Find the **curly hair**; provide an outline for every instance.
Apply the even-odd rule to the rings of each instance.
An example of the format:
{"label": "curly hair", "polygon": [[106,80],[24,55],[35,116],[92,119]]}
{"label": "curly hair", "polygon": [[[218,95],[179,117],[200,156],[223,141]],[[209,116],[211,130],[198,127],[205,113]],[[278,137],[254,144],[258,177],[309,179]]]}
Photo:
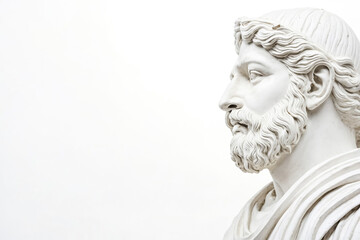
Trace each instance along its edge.
{"label": "curly hair", "polygon": [[253,43],[258,46],[263,48],[285,65],[291,73],[295,74],[305,81],[297,86],[303,91],[309,91],[312,86],[310,81],[306,81],[308,77],[315,69],[319,65],[327,66],[333,74],[334,80],[331,97],[335,107],[341,119],[346,125],[355,130],[357,143],[358,148],[360,145],[360,76],[354,67],[354,63],[351,59],[343,57],[334,57],[309,40],[303,35],[279,24],[275,24],[269,21],[260,19],[239,19],[235,24],[235,47],[238,54],[241,42]]}

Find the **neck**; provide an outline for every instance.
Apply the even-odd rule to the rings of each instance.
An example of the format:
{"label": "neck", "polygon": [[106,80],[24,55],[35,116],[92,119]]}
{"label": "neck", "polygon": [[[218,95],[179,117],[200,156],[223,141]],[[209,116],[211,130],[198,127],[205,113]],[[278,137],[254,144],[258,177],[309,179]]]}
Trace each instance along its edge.
{"label": "neck", "polygon": [[354,131],[349,128],[341,121],[330,98],[324,104],[315,111],[307,113],[309,118],[307,128],[300,141],[294,149],[292,153],[285,156],[269,169],[271,176],[272,176],[277,199],[281,198],[294,183],[311,168],[323,162],[332,157],[356,148],[356,144]]}

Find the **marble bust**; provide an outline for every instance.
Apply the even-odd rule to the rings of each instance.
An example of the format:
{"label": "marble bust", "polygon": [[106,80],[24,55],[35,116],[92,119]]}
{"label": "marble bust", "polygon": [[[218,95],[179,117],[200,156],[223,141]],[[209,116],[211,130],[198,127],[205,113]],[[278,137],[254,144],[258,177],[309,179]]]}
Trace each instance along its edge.
{"label": "marble bust", "polygon": [[225,235],[224,240],[267,239],[279,240],[300,239],[360,239],[360,150],[356,148],[360,143],[360,43],[351,28],[339,17],[321,9],[306,8],[274,11],[257,18],[239,18],[235,24],[235,45],[238,56],[230,76],[230,82],[220,101],[220,108],[226,112],[226,123],[233,135],[230,146],[232,159],[243,172],[254,173],[268,169],[273,180],[248,201],[236,217]]}

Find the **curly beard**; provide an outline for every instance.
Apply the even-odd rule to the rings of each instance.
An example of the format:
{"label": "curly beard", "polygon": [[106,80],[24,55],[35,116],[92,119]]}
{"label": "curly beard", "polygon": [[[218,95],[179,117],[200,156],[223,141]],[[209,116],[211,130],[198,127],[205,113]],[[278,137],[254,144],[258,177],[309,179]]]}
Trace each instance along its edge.
{"label": "curly beard", "polygon": [[306,127],[307,121],[307,114],[305,98],[301,91],[297,86],[296,81],[296,77],[292,76],[288,91],[283,99],[270,110],[261,116],[254,113],[245,107],[227,113],[226,118],[228,127],[231,128],[234,135],[231,144],[231,157],[238,167],[244,172],[256,173],[275,164],[280,158],[286,154],[291,153],[293,149],[299,141]]}

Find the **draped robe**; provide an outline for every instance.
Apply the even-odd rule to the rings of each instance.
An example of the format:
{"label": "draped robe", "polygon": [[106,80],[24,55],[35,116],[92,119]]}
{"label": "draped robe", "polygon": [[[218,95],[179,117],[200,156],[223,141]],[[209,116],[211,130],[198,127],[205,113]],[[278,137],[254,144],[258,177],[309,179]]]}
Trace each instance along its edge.
{"label": "draped robe", "polygon": [[355,240],[360,240],[360,148],[352,151],[332,158],[314,167],[305,173],[279,200],[275,201],[275,191],[272,183],[268,184],[249,201],[234,220],[231,226],[225,235],[224,240],[289,240],[293,239],[318,240],[343,240],[348,239]]}

